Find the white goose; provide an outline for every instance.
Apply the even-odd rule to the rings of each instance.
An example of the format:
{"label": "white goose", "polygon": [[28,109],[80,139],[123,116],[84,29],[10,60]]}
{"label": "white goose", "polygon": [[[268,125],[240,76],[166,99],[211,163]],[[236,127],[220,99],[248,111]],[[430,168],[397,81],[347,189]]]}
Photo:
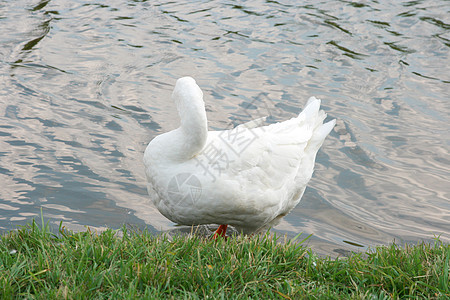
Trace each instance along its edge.
{"label": "white goose", "polygon": [[306,106],[299,116],[283,122],[259,127],[261,119],[242,124],[231,130],[219,131],[208,131],[207,121],[202,92],[192,77],[184,77],[177,80],[172,96],[176,104],[181,121],[180,127],[174,130],[155,137],[147,146],[144,156],[149,194],[154,204],[163,215],[174,222],[184,225],[220,224],[215,236],[224,236],[228,224],[247,235],[275,225],[298,204],[312,175],[316,154],[327,136],[335,124],[335,120],[323,124],[326,114],[320,109],[320,100],[312,96],[308,101]]}

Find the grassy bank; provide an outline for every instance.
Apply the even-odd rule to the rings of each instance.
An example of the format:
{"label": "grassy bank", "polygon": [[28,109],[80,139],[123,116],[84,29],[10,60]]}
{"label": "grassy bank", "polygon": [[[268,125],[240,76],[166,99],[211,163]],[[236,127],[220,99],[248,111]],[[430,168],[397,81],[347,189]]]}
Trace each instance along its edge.
{"label": "grassy bank", "polygon": [[296,299],[305,297],[331,299],[354,298],[380,299],[387,298],[431,298],[450,299],[450,291],[448,286],[450,247],[437,240],[434,245],[422,244],[415,246],[399,247],[395,245],[374,249],[373,253],[354,255],[348,258],[335,260],[317,257],[310,251],[292,242],[278,244],[275,237],[263,236],[248,238],[241,237],[215,241],[192,237],[177,237],[170,241],[163,236],[156,237],[146,232],[126,232],[119,237],[116,231],[108,230],[100,234],[90,232],[72,233],[60,228],[59,234],[55,235],[46,227],[40,227],[34,223],[2,236],[0,243],[0,299],[27,298],[72,299],[115,298],[119,299],[144,297],[151,298],[241,298]]}

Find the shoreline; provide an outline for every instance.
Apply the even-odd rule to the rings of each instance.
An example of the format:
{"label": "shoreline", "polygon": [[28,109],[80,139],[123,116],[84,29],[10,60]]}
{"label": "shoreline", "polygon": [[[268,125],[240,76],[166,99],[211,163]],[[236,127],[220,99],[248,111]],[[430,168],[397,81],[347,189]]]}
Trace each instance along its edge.
{"label": "shoreline", "polygon": [[238,236],[214,241],[208,238],[176,235],[170,239],[164,235],[155,235],[147,231],[133,231],[124,227],[118,236],[119,230],[108,229],[100,233],[88,231],[74,233],[65,229],[62,222],[58,234],[50,232],[48,225],[38,226],[34,221],[25,226],[1,235],[0,246],[1,251],[0,294],[4,298],[48,296],[52,298],[191,298],[247,298],[251,297],[289,299],[309,297],[346,298],[368,298],[373,296],[395,298],[409,297],[439,299],[450,297],[448,282],[450,246],[436,238],[433,244],[422,243],[402,247],[395,244],[375,248],[370,251],[336,259],[318,256],[311,250],[301,245],[305,240],[299,242],[290,240],[280,243],[278,236],[267,234],[250,237]]}

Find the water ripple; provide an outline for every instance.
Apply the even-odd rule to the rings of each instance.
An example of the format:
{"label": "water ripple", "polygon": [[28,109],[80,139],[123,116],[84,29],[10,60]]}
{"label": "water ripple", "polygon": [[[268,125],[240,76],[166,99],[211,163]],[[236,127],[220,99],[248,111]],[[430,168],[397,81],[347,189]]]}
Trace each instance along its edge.
{"label": "water ripple", "polygon": [[408,242],[431,238],[440,233],[445,241],[449,241],[450,207],[448,140],[450,78],[443,68],[449,61],[450,34],[445,1],[371,2],[335,1],[248,1],[241,3],[214,1],[205,2],[125,1],[112,0],[107,3],[88,1],[57,2],[44,1],[31,5],[22,1],[2,4],[0,56],[0,229],[11,229],[42,213],[54,223],[64,219],[68,227],[80,229],[87,225],[97,228],[118,227],[125,223],[157,230],[167,230],[174,225],[159,214],[146,195],[142,156],[147,142],[155,136],[178,126],[178,116],[170,97],[175,79],[187,75],[195,76],[204,92],[210,128],[223,129],[268,114],[270,123],[297,115],[307,98],[313,94],[323,99],[322,105],[331,118],[338,118],[337,126],[318,155],[316,171],[301,203],[275,230],[294,236],[301,231],[314,234],[310,244],[323,254],[338,255],[396,240]]}

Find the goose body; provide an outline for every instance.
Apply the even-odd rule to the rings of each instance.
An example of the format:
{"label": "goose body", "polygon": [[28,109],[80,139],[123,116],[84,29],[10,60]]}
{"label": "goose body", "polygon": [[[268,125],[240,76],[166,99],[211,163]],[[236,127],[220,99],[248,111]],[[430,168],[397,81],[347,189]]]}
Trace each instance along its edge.
{"label": "goose body", "polygon": [[335,120],[323,124],[326,115],[320,108],[320,100],[312,97],[308,101],[306,106],[299,116],[286,121],[266,126],[260,126],[261,120],[252,121],[224,131],[208,131],[207,121],[202,92],[192,77],[184,77],[177,80],[172,97],[176,104],[181,121],[180,127],[174,130],[155,137],[147,146],[144,156],[148,192],[153,203],[162,214],[173,222],[184,225],[217,224],[229,224],[245,234],[256,232],[276,224],[298,204],[313,173],[315,157],[324,140],[335,125]]}

